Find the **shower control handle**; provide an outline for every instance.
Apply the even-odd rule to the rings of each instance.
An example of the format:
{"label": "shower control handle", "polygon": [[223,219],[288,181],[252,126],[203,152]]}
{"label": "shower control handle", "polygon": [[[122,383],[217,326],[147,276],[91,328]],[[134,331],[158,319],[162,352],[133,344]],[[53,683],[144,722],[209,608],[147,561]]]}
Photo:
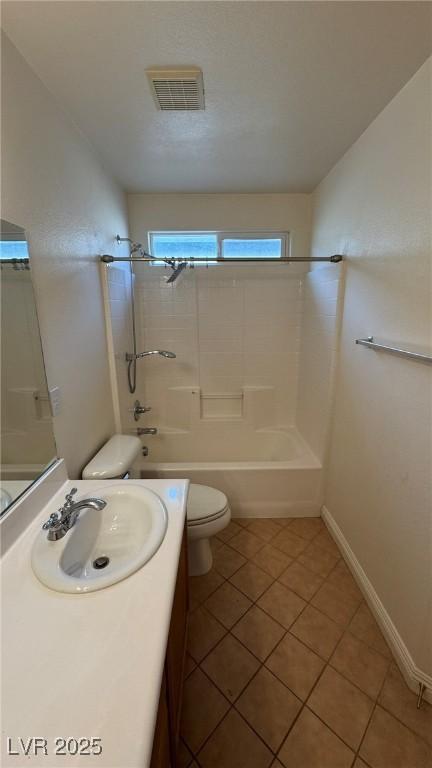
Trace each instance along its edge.
{"label": "shower control handle", "polygon": [[141,406],[139,399],[134,402],[134,407],[130,410],[134,415],[134,421],[138,421],[141,415],[151,411],[151,407],[149,407]]}

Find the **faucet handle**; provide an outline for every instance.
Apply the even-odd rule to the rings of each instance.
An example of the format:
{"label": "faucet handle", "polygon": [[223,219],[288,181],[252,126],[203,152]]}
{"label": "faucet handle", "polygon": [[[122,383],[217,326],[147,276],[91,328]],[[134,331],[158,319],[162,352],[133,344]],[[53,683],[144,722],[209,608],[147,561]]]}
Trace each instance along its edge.
{"label": "faucet handle", "polygon": [[55,512],[51,513],[49,519],[43,524],[42,529],[46,530],[50,529],[59,523],[60,518],[59,513],[62,510],[58,510],[58,512]]}
{"label": "faucet handle", "polygon": [[134,415],[134,420],[137,421],[139,420],[141,414],[144,414],[150,411],[151,411],[151,407],[143,406],[141,406],[141,404],[139,400],[135,400],[134,405],[134,407],[128,410]]}
{"label": "faucet handle", "polygon": [[72,488],[65,498],[66,504],[70,505],[73,501],[73,494],[74,496],[77,492],[77,488]]}

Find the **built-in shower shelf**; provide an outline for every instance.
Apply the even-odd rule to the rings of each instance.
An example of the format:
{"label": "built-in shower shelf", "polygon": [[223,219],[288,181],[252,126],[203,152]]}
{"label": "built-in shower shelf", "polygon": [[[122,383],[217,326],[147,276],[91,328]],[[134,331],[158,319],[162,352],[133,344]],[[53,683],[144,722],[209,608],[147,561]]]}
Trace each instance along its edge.
{"label": "built-in shower shelf", "polygon": [[223,393],[207,393],[200,393],[200,400],[201,406],[200,411],[201,419],[210,420],[238,420],[243,418],[243,401],[244,397],[243,392]]}
{"label": "built-in shower shelf", "polygon": [[242,391],[241,393],[208,393],[200,395],[202,400],[209,399],[243,399],[244,395]]}

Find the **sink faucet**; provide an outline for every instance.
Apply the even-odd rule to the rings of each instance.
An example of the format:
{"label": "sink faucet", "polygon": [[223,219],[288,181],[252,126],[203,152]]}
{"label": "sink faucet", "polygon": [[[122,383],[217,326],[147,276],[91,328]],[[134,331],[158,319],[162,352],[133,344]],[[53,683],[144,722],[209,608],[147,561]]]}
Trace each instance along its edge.
{"label": "sink faucet", "polygon": [[42,526],[43,530],[48,530],[48,541],[56,541],[60,539],[73,527],[77,520],[81,510],[87,508],[95,510],[101,510],[106,506],[107,502],[100,498],[89,498],[74,502],[73,497],[77,492],[77,488],[72,488],[65,498],[65,503],[60,507],[58,511],[51,514],[49,518]]}

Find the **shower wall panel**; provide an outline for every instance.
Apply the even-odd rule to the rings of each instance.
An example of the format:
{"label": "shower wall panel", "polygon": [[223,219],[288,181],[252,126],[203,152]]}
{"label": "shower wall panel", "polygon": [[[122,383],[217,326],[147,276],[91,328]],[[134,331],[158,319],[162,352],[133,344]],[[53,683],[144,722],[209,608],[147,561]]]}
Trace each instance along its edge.
{"label": "shower wall panel", "polygon": [[[138,397],[153,408],[152,419],[157,426],[169,429],[179,427],[174,417],[176,409],[172,407],[172,390],[200,390],[203,418],[241,419],[245,415],[240,409],[245,388],[257,387],[267,394],[272,407],[269,426],[288,426],[294,424],[297,393],[299,349],[302,299],[302,276],[297,274],[290,274],[286,266],[241,268],[220,265],[186,271],[176,283],[166,285],[166,271],[162,268],[137,265],[135,285],[137,329],[140,349],[168,349],[177,353],[176,361],[157,358],[138,361]],[[256,402],[266,409],[266,404],[257,398]]]}

